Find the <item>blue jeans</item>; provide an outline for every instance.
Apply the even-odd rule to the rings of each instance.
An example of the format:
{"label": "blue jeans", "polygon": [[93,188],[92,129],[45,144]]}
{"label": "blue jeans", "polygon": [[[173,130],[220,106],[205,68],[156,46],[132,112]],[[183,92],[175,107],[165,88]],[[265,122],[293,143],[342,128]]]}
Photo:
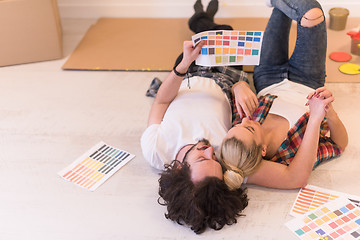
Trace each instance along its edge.
{"label": "blue jeans", "polygon": [[[327,43],[326,24],[325,20],[319,24],[312,27],[302,27],[300,23],[303,16],[306,12],[313,8],[318,8],[322,9],[319,3],[314,0],[270,0],[274,8],[272,14],[269,20],[265,31],[263,40],[259,66],[256,66],[254,70],[254,84],[257,92],[273,84],[279,83],[286,78],[291,81],[299,83],[315,89],[324,86],[326,76],[325,71],[326,51]],[[295,49],[290,59],[288,51],[289,45],[289,34],[292,20],[297,21],[297,37]]]}

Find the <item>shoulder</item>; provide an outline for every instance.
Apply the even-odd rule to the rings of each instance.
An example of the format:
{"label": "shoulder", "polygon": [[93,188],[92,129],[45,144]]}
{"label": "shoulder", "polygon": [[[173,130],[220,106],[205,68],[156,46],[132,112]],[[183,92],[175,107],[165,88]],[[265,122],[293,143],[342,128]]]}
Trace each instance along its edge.
{"label": "shoulder", "polygon": [[153,124],[149,126],[148,126],[141,136],[140,142],[143,155],[143,156],[148,163],[153,167],[159,169],[163,169],[164,163],[164,162],[158,155],[159,151],[157,141],[159,133],[160,124]]}

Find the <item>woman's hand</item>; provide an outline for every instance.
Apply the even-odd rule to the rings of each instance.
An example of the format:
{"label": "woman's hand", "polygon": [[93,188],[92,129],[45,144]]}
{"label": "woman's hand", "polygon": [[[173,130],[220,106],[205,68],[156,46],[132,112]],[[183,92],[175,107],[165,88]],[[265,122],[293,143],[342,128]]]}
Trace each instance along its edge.
{"label": "woman's hand", "polygon": [[310,99],[315,96],[319,97],[323,99],[325,99],[331,97],[332,97],[332,93],[325,87],[321,87],[317,89],[312,93],[307,96],[307,99]]}
{"label": "woman's hand", "polygon": [[319,120],[322,121],[326,115],[329,111],[333,111],[331,104],[334,100],[334,97],[331,96],[326,98],[322,97],[318,95],[313,95],[309,100],[307,104],[309,105],[310,111],[310,116],[315,117]]}
{"label": "woman's hand", "polygon": [[235,102],[237,110],[241,118],[247,117],[250,118],[258,106],[258,100],[255,94],[250,88],[247,82],[240,81],[233,86],[233,93],[235,97]]}
{"label": "woman's hand", "polygon": [[325,113],[325,117],[327,118],[332,117],[332,115],[336,114],[336,113],[333,108],[331,103],[335,100],[331,92],[325,87],[321,87],[317,89],[312,93],[307,96],[308,102],[306,105],[309,105],[311,99],[316,98],[324,100],[326,100],[326,106],[324,106]]}

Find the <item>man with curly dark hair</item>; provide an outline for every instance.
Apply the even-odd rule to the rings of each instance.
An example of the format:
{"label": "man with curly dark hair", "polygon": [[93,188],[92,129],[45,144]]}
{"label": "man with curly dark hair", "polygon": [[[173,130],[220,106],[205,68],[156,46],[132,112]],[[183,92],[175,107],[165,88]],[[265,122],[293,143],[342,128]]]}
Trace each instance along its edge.
{"label": "man with curly dark hair", "polygon": [[[197,234],[204,232],[207,227],[217,230],[222,229],[225,224],[230,225],[237,222],[237,217],[241,215],[241,211],[248,205],[248,201],[246,193],[246,189],[239,188],[231,192],[222,179],[215,177],[207,177],[198,182],[194,183],[191,179],[191,171],[190,167],[185,158],[182,162],[175,160],[170,164],[166,166],[159,180],[159,204],[167,206],[168,213],[164,214],[166,218],[175,221],[180,224],[185,224],[192,227],[190,228]],[[204,141],[200,140],[198,144]]]}
{"label": "man with curly dark hair", "polygon": [[[196,66],[194,62],[204,44],[201,40],[194,48],[191,41],[184,41],[183,52],[176,61],[174,68],[162,84],[159,89],[149,114],[148,125],[141,138],[141,145],[144,158],[154,167],[163,171],[159,180],[159,203],[167,206],[166,218],[190,226],[195,233],[202,233],[207,227],[217,230],[221,229],[225,224],[229,225],[235,223],[237,218],[248,203],[246,190],[241,188],[231,191],[226,186],[223,179],[223,169],[216,155],[219,149],[222,140],[231,126],[232,118],[232,111],[235,107],[240,108],[240,112],[250,115],[257,105],[256,95],[249,88],[246,74],[238,68],[228,67],[206,67]],[[231,26],[225,25],[218,25],[212,20],[217,9],[218,1],[214,0],[210,2],[206,12],[203,11],[201,1],[197,0],[194,6],[195,14],[189,19],[189,27],[195,32],[210,30],[232,30]],[[231,101],[234,95],[236,104]]]}

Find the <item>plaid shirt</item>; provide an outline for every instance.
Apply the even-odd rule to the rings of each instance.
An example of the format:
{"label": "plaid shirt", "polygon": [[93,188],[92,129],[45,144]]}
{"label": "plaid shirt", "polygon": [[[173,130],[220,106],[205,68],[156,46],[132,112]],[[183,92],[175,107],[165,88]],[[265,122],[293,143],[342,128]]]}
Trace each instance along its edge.
{"label": "plaid shirt", "polygon": [[[288,132],[287,137],[280,146],[275,155],[268,160],[284,164],[289,165],[292,160],[297,152],[299,148],[303,138],[309,118],[309,114],[308,112],[304,114]],[[318,165],[322,162],[338,156],[342,153],[342,149],[335,144],[330,138],[325,135],[330,131],[325,119],[321,124],[320,131],[320,135],[316,161],[314,167]],[[258,121],[261,125],[266,118],[269,111],[276,96],[268,94],[259,98],[259,107],[255,111],[253,115],[253,120]],[[233,113],[233,119],[235,118],[232,125],[235,125],[241,122],[240,117],[235,107],[235,111]]]}

